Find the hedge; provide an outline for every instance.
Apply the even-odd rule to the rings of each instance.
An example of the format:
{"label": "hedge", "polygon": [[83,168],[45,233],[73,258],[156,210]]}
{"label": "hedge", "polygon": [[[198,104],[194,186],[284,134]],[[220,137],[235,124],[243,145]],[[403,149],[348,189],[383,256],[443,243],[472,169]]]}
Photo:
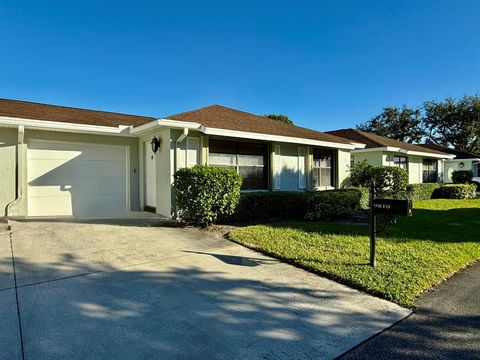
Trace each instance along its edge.
{"label": "hedge", "polygon": [[312,193],[298,192],[276,191],[274,192],[252,192],[242,193],[240,197],[240,201],[235,211],[232,215],[223,218],[221,222],[239,222],[237,223],[264,221],[267,220],[305,219],[306,201]]}
{"label": "hedge", "polygon": [[442,185],[438,183],[423,183],[421,184],[411,184],[407,186],[407,198],[408,198],[414,201],[419,201],[426,200],[438,197],[438,190]]}
{"label": "hedge", "polygon": [[434,195],[437,197],[447,199],[472,199],[476,198],[476,184],[449,184],[447,185],[442,185],[438,190],[438,195]]}
{"label": "hedge", "polygon": [[239,201],[240,195],[240,189],[242,182],[242,177],[234,171],[208,166],[198,165],[191,168],[184,168],[177,171],[174,175],[174,185],[178,215],[181,220],[188,223],[192,223],[201,226],[206,226],[214,222],[220,217],[224,217],[233,214]]}
{"label": "hedge", "polygon": [[360,207],[360,201],[362,197],[362,192],[357,189],[346,189],[342,190],[328,190],[314,193],[312,197],[307,201],[306,218],[310,220],[329,220],[335,218],[339,218],[352,216]]}
{"label": "hedge", "polygon": [[468,170],[457,170],[452,173],[452,182],[455,184],[467,184],[471,183],[473,178],[473,174],[472,171]]}

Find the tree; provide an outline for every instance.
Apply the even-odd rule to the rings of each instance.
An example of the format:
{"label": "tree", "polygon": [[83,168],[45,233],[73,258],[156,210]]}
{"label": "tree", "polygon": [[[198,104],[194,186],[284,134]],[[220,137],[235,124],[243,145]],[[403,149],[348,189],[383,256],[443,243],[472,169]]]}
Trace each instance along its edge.
{"label": "tree", "polygon": [[452,147],[459,150],[475,153],[480,152],[480,98],[477,94],[476,96],[465,96],[459,99],[448,98],[441,102],[429,101],[424,103],[424,115],[423,122],[428,138],[433,142],[448,147]]}
{"label": "tree", "polygon": [[382,113],[378,115],[366,122],[357,126],[359,130],[371,132],[383,136],[388,137],[393,139],[410,143],[419,143],[424,135],[424,132],[421,126],[421,111],[418,109],[411,109],[404,106],[401,109],[397,107],[385,107]]}
{"label": "tree", "polygon": [[293,121],[286,115],[280,114],[264,114],[263,117],[279,121],[289,124],[292,124],[293,126]]}

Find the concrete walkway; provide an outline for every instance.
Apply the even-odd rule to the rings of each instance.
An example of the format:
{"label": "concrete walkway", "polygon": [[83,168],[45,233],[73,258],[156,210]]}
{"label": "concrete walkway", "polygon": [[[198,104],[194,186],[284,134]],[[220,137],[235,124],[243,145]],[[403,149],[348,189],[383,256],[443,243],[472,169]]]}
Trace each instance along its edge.
{"label": "concrete walkway", "polygon": [[418,310],[412,315],[391,328],[368,341],[344,356],[341,360],[347,360],[371,358],[388,360],[395,359],[460,359],[464,360],[480,358],[480,261],[476,264],[463,270],[420,298],[418,302]]}
{"label": "concrete walkway", "polygon": [[[128,220],[106,223],[13,222],[11,236],[4,228],[0,235],[0,359],[21,359],[23,350],[25,359],[262,359],[326,359],[335,357],[409,314],[408,310],[290,266],[232,243],[217,235],[193,229],[155,227],[154,220]],[[14,282],[10,241],[13,245],[17,287]]]}

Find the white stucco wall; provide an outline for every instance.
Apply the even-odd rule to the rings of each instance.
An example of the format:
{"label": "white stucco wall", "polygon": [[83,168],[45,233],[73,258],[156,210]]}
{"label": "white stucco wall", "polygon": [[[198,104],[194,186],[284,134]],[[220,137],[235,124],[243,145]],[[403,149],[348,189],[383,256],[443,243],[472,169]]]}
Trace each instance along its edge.
{"label": "white stucco wall", "polygon": [[339,149],[337,156],[337,171],[336,180],[337,188],[342,188],[348,185],[348,179],[350,175],[351,156],[351,152],[347,150],[343,150]]}
{"label": "white stucco wall", "polygon": [[[464,160],[460,160],[462,161],[454,160],[448,160],[444,161],[443,172],[444,182],[448,183],[452,182],[451,175],[453,171],[464,170],[468,170],[472,171],[473,167],[473,160],[469,160],[468,159]],[[460,167],[460,163],[463,163],[463,167]]]}

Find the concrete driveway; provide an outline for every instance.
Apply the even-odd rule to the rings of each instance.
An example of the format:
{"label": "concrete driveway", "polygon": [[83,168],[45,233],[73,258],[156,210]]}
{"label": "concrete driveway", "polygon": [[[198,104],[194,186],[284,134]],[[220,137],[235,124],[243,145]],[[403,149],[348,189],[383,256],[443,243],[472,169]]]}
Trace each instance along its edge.
{"label": "concrete driveway", "polygon": [[[290,266],[232,243],[217,235],[190,228],[154,227],[155,219],[117,221],[110,223],[12,222],[12,232],[0,227],[0,359],[122,359],[316,359],[333,358],[409,314],[408,310]],[[13,268],[11,243],[15,262]]]}

